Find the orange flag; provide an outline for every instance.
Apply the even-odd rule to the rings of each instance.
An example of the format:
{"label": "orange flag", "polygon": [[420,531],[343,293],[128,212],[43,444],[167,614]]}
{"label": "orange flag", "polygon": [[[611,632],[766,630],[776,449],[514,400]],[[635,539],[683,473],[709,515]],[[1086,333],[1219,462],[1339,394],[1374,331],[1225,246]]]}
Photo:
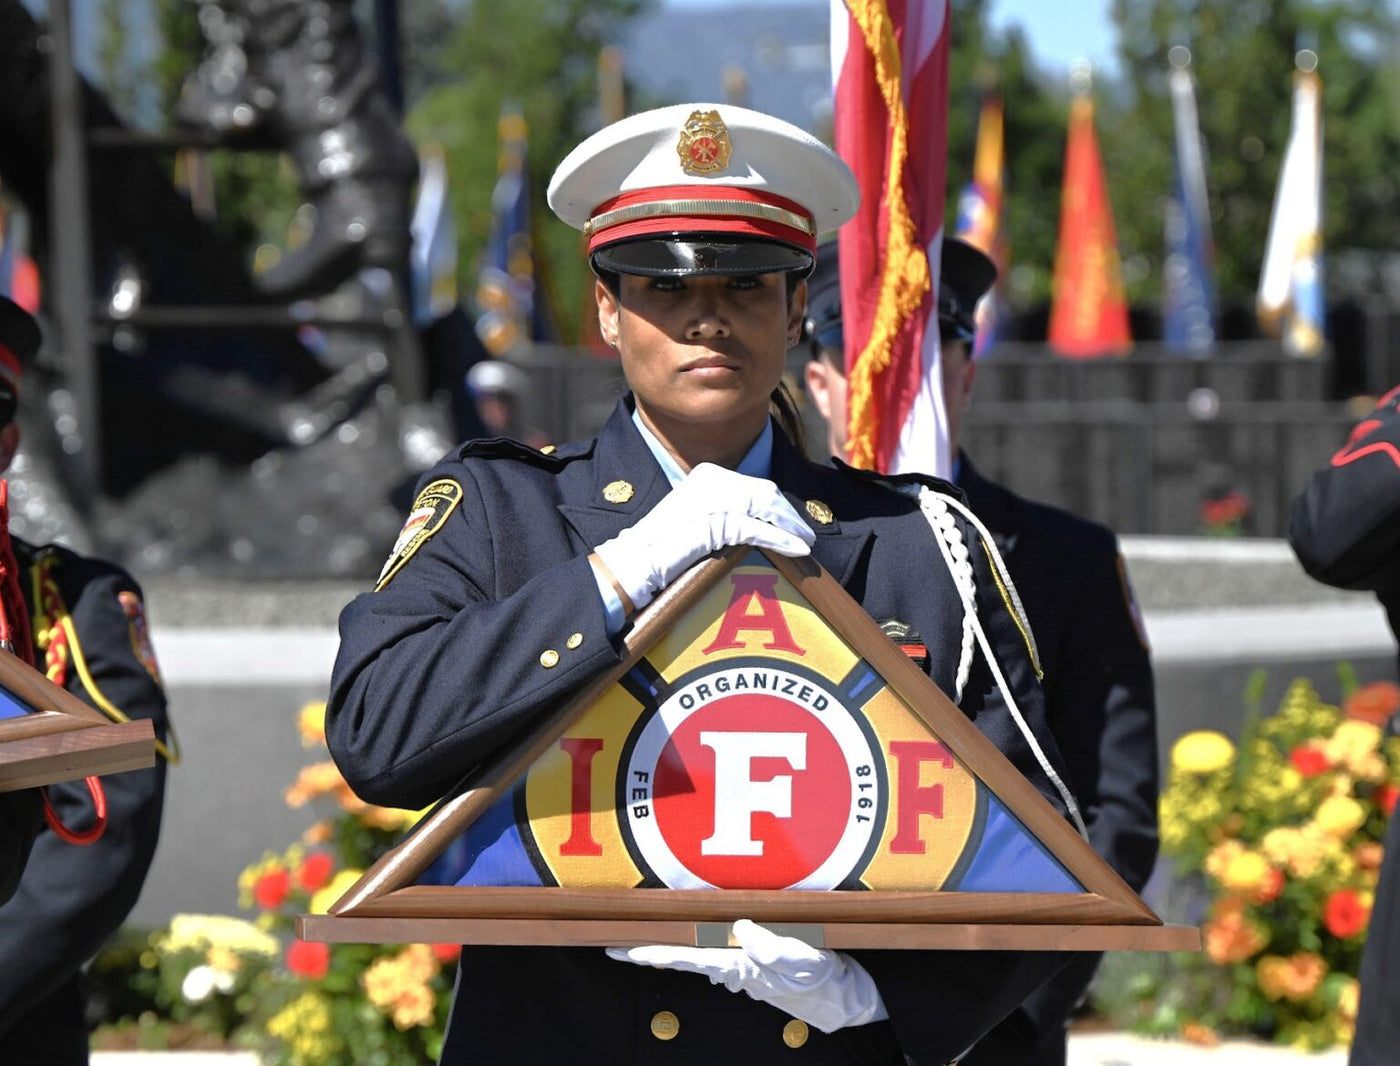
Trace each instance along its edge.
{"label": "orange flag", "polygon": [[1069,119],[1059,235],[1053,282],[1053,297],[1048,336],[1049,345],[1061,355],[1076,358],[1126,354],[1132,344],[1113,219],[1104,172],[1095,133],[1093,103],[1087,93],[1077,93],[1072,102]]}

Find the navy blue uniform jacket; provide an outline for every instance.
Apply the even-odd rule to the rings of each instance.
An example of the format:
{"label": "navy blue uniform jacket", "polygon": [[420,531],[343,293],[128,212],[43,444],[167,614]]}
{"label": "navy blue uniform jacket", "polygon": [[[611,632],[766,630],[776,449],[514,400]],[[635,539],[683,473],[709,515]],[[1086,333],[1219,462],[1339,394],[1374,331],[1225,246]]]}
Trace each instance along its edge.
{"label": "navy blue uniform jacket", "polygon": [[[101,777],[108,804],[108,824],[104,835],[89,847],[67,844],[45,829],[39,835],[15,896],[0,908],[0,1057],[5,1064],[59,1066],[88,1061],[79,969],[119,927],[136,902],[155,852],[162,811],[167,763],[159,756],[154,767]],[[119,567],[56,547],[36,548],[15,538],[13,543],[31,619],[36,616],[31,575],[36,560],[53,555],[53,576],[77,634],[89,676],[104,698],[131,718],[151,718],[157,738],[167,738],[166,695],[152,670],[140,657],[120,594],[141,598],[138,584]],[[91,825],[92,801],[82,780],[49,786],[48,794],[62,822],[75,830]],[[68,691],[91,705],[98,706],[70,659],[64,684]]]}
{"label": "navy blue uniform jacket", "polygon": [[[1115,536],[1108,528],[1053,507],[1025,499],[985,478],[963,454],[958,483],[1002,552],[1031,625],[1042,663],[1047,720],[1070,772],[1069,783],[1084,816],[1092,846],[1135,891],[1141,891],[1151,873],[1157,853],[1158,761],[1153,677],[1149,654],[1130,603]],[[999,1027],[987,1047],[996,1046],[996,1057],[984,1057],[983,1048],[968,1059],[972,1064],[1011,1066],[1014,1052],[1000,1042],[1058,1041],[1058,1060],[1063,1061],[1063,1024],[1092,977],[1099,955],[1078,956]],[[1030,1053],[1013,1058],[1016,1064],[1043,1061],[1040,1055]]]}
{"label": "navy blue uniform jacket", "polygon": [[[351,786],[370,803],[415,808],[431,803],[541,712],[620,661],[620,646],[606,635],[604,611],[587,554],[641,518],[669,491],[669,483],[630,419],[630,400],[622,401],[596,441],[564,446],[547,456],[506,440],[464,444],[422,480],[453,479],[464,489],[461,503],[381,591],[361,595],[344,610],[327,714],[328,746]],[[892,1021],[826,1036],[815,1030],[797,1052],[782,1045],[785,1014],[689,974],[647,969],[607,960],[601,949],[469,948],[462,955],[443,1063],[764,1063],[787,1056],[810,1063],[890,1062],[890,1024],[904,1052],[920,1064],[942,1064],[962,1051],[1064,962],[1052,954],[865,952],[859,956],[879,987]],[[809,464],[775,431],[771,476],[800,511],[809,498],[826,502],[836,521],[816,527],[815,557],[876,620],[909,622],[929,646],[933,681],[952,691],[961,637],[962,606],[917,501],[859,474]],[[977,570],[981,615],[1020,706],[1052,761],[1058,758],[1026,647],[987,570],[985,557],[965,529]],[[1021,737],[984,665],[976,666],[962,708],[1058,809],[1064,807]],[[681,1032],[665,1044],[650,1035],[650,1019],[663,1009],[678,1015]],[[632,483],[636,493],[624,503],[607,503],[602,489],[618,479]],[[540,654],[557,648],[558,667],[543,669]],[[564,643],[576,631],[584,638],[574,651]]]}
{"label": "navy blue uniform jacket", "polygon": [[[1354,428],[1348,440],[1327,466],[1315,472],[1289,511],[1288,539],[1305,570],[1317,580],[1338,587],[1374,591],[1387,613],[1392,631],[1400,636],[1400,387],[1384,396],[1374,412]],[[1400,1043],[1400,818],[1391,818],[1384,840],[1385,854],[1360,967],[1361,1001],[1350,1056],[1350,1066],[1383,1066],[1394,1062]]]}

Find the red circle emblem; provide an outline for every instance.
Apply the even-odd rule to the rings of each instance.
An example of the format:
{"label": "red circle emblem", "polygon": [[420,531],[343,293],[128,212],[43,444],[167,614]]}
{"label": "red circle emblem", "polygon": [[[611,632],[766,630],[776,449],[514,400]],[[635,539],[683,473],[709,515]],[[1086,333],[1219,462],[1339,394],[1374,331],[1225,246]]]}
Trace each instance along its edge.
{"label": "red circle emblem", "polygon": [[[812,713],[782,698],[755,694],[718,700],[685,720],[671,736],[656,765],[654,803],[658,829],[678,861],[705,881],[722,888],[778,889],[800,882],[816,871],[834,851],[847,828],[851,807],[848,761],[837,741]],[[753,732],[755,721],[763,721],[763,732]]]}
{"label": "red circle emblem", "polygon": [[635,731],[625,766],[623,830],[641,867],[655,880],[671,888],[833,889],[858,873],[869,845],[878,838],[885,808],[872,743],[836,692],[815,675],[757,661],[728,663],[689,674]]}
{"label": "red circle emblem", "polygon": [[699,165],[709,166],[719,158],[720,150],[717,140],[710,136],[699,136],[692,139],[689,143],[689,154],[693,162]]}

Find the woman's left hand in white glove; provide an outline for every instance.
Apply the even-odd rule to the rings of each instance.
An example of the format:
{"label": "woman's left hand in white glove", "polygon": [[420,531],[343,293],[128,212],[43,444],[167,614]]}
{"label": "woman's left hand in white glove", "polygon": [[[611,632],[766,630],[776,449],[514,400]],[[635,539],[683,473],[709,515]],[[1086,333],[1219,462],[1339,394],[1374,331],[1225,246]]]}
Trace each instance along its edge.
{"label": "woman's left hand in white glove", "polygon": [[607,949],[608,956],[619,961],[701,974],[735,992],[742,991],[757,1001],[767,1003],[827,1033],[889,1017],[872,976],[854,959],[842,953],[815,948],[796,938],[785,937],[747,919],[734,922],[732,932],[738,948],[696,948],[662,945]]}

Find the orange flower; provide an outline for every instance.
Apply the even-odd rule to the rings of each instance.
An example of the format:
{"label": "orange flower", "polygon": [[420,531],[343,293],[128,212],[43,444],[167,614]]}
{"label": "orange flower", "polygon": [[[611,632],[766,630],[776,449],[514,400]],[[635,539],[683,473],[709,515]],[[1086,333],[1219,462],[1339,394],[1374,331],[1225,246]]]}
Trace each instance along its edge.
{"label": "orange flower", "polygon": [[334,867],[334,862],[331,856],[325,853],[313,853],[306,858],[299,868],[297,877],[301,887],[308,891],[314,892],[322,887],[328,882]]}
{"label": "orange flower", "polygon": [[1383,727],[1400,707],[1400,686],[1390,682],[1378,681],[1359,688],[1348,697],[1343,708],[1348,717],[1355,718]]}
{"label": "orange flower", "polygon": [[1384,855],[1384,846],[1375,842],[1366,842],[1357,846],[1353,855],[1359,869],[1369,872],[1379,871]]}
{"label": "orange flower", "polygon": [[286,967],[290,972],[309,979],[320,979],[328,974],[330,957],[330,946],[324,943],[295,940],[288,946],[285,958]]}
{"label": "orange flower", "polygon": [[323,820],[312,824],[302,835],[302,840],[305,844],[312,845],[326,844],[334,838],[334,828],[330,820]]}
{"label": "orange flower", "polygon": [[1294,767],[1306,778],[1314,777],[1330,769],[1330,764],[1324,752],[1319,748],[1311,743],[1298,745],[1290,752],[1289,758]]}
{"label": "orange flower", "polygon": [[1275,1001],[1286,999],[1297,1002],[1308,999],[1316,990],[1327,973],[1326,963],[1319,955],[1309,952],[1300,952],[1286,958],[1278,956],[1263,956],[1256,965],[1256,974],[1260,990],[1267,998]]}
{"label": "orange flower", "polygon": [[1269,903],[1278,897],[1281,893],[1286,881],[1284,873],[1280,870],[1271,867],[1262,882],[1250,895],[1250,902],[1259,905]]}
{"label": "orange flower", "polygon": [[1366,927],[1369,916],[1369,907],[1363,903],[1356,893],[1349,889],[1342,889],[1331,894],[1325,903],[1323,916],[1325,926],[1331,934],[1339,939],[1348,939],[1361,933]]}
{"label": "orange flower", "polygon": [[1373,798],[1379,808],[1388,818],[1393,815],[1397,800],[1400,796],[1400,790],[1389,784],[1384,784],[1376,787]]}
{"label": "orange flower", "polygon": [[286,900],[290,887],[290,875],[286,869],[276,868],[267,871],[258,877],[253,887],[253,896],[258,906],[269,910],[277,908]]}
{"label": "orange flower", "polygon": [[1217,1047],[1221,1042],[1221,1038],[1212,1028],[1195,1021],[1188,1021],[1182,1027],[1180,1036],[1185,1042],[1202,1047]]}
{"label": "orange flower", "polygon": [[1218,965],[1223,965],[1245,961],[1268,945],[1268,934],[1245,914],[1245,901],[1236,897],[1224,897],[1214,906],[1212,918],[1202,927],[1207,956]]}
{"label": "orange flower", "polygon": [[432,989],[425,985],[403,989],[394,1004],[391,1017],[396,1027],[401,1030],[429,1024],[433,1021],[436,1005],[436,997]]}

